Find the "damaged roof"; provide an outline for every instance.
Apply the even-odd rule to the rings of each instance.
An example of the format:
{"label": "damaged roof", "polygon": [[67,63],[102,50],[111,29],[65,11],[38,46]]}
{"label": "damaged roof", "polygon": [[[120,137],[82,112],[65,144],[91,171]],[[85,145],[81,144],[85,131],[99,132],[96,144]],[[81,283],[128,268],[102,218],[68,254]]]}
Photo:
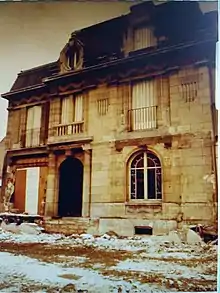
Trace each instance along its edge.
{"label": "damaged roof", "polygon": [[[167,36],[171,44],[184,41],[188,38],[197,38],[199,30],[205,30],[213,33],[217,32],[217,11],[207,13],[203,14],[197,2],[179,2],[173,1],[158,5],[155,5],[150,1],[132,6],[129,14],[114,18],[80,30],[73,33],[83,43],[84,51],[84,68],[123,58],[123,54],[122,50],[123,44],[123,39],[130,24],[134,26],[138,24],[138,20],[146,18],[155,28],[155,34],[157,37],[162,36]],[[59,60],[54,62],[24,71],[18,74],[18,76],[10,91],[14,92],[43,84],[43,79],[48,78],[59,74]]]}

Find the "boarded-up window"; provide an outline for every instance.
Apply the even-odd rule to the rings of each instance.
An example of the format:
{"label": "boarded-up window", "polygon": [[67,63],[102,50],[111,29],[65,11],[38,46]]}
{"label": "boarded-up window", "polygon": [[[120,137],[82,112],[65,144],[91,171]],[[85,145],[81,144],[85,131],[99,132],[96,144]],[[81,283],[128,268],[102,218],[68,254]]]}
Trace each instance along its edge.
{"label": "boarded-up window", "polygon": [[156,44],[157,42],[153,32],[153,29],[150,27],[141,27],[143,28],[138,28],[134,30],[134,50],[138,50],[154,46],[156,46]]}
{"label": "boarded-up window", "polygon": [[140,130],[156,128],[157,116],[157,87],[156,80],[152,80],[146,81],[147,80],[133,84],[132,89],[132,94],[131,109],[129,112],[130,126],[131,130]]}
{"label": "boarded-up window", "polygon": [[[20,211],[21,212],[27,212],[31,214],[37,214],[39,211],[39,207],[40,179],[40,167],[35,167],[31,168],[19,169],[16,172],[15,186],[14,207]],[[40,191],[44,193],[44,190]],[[44,187],[45,189],[45,184]]]}
{"label": "boarded-up window", "polygon": [[35,106],[30,108],[29,108],[27,112],[27,116],[26,135],[26,147],[37,146],[40,144],[40,133],[41,123],[42,111],[42,107],[40,106]]}

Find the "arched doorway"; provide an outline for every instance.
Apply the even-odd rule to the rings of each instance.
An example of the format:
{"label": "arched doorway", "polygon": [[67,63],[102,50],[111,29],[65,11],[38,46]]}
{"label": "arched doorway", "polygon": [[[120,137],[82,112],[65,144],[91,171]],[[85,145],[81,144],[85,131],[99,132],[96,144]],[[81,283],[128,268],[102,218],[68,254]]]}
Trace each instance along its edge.
{"label": "arched doorway", "polygon": [[60,165],[59,172],[59,193],[58,212],[59,216],[66,217],[80,217],[82,214],[82,200],[83,178],[83,165],[80,160],[75,158],[69,157]]}

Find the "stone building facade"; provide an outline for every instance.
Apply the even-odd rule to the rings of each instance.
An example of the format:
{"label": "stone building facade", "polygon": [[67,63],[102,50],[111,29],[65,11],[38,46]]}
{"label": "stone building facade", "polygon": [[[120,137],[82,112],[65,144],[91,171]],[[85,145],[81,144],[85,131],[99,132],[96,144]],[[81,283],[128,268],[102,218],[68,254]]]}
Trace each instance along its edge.
{"label": "stone building facade", "polygon": [[4,164],[4,160],[6,149],[6,142],[5,144],[6,139],[4,137],[0,142],[0,195],[1,195],[2,179],[2,169]]}
{"label": "stone building facade", "polygon": [[215,11],[203,14],[196,2],[170,2],[156,6],[151,1],[133,6],[129,14],[74,32],[61,53],[58,61],[19,73],[11,91],[1,96],[9,101],[7,137],[8,148],[4,169],[4,189],[9,176],[15,176],[15,189],[11,202],[14,208],[21,212],[44,214],[46,221],[46,230],[71,233],[76,230],[99,234],[112,230],[122,235],[132,235],[143,229],[152,229],[153,234],[164,233],[183,224],[215,223],[217,219],[217,183],[206,180],[207,176],[217,176],[216,160],[217,124],[217,112],[215,106],[215,47],[217,39],[217,19]]}

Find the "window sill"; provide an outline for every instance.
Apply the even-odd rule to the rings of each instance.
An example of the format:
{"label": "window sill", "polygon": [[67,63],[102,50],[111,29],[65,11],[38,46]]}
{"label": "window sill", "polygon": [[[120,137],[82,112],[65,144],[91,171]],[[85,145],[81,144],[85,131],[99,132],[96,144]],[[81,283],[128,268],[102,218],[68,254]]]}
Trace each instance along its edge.
{"label": "window sill", "polygon": [[125,203],[126,206],[141,206],[139,205],[144,206],[162,206],[162,200],[145,200],[147,201],[139,200],[141,201],[136,200],[132,201],[132,200],[130,201]]}

